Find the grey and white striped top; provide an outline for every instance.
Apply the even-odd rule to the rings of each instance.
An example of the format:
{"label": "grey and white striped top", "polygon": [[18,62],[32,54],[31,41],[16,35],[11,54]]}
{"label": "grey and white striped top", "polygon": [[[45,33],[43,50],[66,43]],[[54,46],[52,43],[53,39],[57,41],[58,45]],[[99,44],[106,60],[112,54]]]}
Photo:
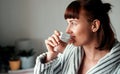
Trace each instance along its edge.
{"label": "grey and white striped top", "polygon": [[[34,70],[34,74],[77,74],[77,73],[79,69],[80,63],[81,65],[82,58],[84,54],[84,51],[79,47],[75,47],[75,46],[71,44],[72,45],[67,45],[67,46],[62,54],[58,56],[59,57],[47,63],[41,63],[40,58],[42,58],[44,53],[37,57],[36,62],[36,64]],[[105,55],[104,57],[99,60],[97,64],[88,71],[87,72],[86,74],[120,74],[120,43],[117,41],[116,41],[113,47],[110,52]]]}

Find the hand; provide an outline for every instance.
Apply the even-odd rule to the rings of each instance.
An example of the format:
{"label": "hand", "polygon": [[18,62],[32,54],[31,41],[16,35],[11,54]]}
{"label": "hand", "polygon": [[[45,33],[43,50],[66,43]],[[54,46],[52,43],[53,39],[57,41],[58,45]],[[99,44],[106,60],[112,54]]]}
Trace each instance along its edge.
{"label": "hand", "polygon": [[[47,60],[51,60],[57,57],[58,53],[62,53],[63,52],[65,47],[66,47],[67,44],[65,42],[61,41],[59,37],[60,35],[59,31],[57,31],[55,30],[53,35],[46,40],[45,41],[46,46],[48,50],[47,56]],[[57,51],[53,50],[56,48],[57,48]]]}

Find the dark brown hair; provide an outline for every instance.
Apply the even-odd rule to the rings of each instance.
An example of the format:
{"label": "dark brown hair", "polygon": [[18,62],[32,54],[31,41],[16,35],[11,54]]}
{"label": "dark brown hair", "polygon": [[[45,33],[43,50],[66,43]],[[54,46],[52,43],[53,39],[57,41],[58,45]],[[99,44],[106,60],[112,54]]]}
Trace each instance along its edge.
{"label": "dark brown hair", "polygon": [[74,1],[70,3],[66,9],[64,16],[65,19],[69,18],[78,19],[79,19],[80,14],[80,10],[83,10],[81,9],[85,10],[86,14],[85,15],[87,16],[87,20],[88,22],[92,22],[96,19],[98,19],[100,22],[100,27],[98,31],[97,30],[97,34],[99,41],[99,46],[95,48],[97,49],[101,49],[99,50],[105,49],[109,49],[109,51],[112,47],[115,41],[114,34],[114,33],[110,25],[111,25],[110,23],[110,19],[108,15],[109,10],[111,10],[111,5],[108,3],[102,3],[102,1],[100,0],[77,0],[79,1]]}

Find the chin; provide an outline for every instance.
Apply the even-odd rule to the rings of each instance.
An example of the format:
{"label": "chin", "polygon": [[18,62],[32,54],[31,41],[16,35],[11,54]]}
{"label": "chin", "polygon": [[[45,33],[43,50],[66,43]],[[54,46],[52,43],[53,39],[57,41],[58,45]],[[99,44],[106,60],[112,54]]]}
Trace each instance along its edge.
{"label": "chin", "polygon": [[81,44],[74,42],[73,45],[76,46],[81,46]]}

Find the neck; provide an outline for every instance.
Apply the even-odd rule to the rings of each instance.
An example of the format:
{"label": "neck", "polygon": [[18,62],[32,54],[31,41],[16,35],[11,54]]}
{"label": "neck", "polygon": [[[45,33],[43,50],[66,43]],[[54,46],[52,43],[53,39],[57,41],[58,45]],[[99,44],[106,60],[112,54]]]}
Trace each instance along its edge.
{"label": "neck", "polygon": [[98,46],[98,42],[95,40],[91,41],[89,41],[91,42],[83,46],[84,51],[85,53],[85,57],[90,60],[95,61],[97,61],[106,55],[109,51],[109,50],[104,49],[106,50],[102,50],[96,49],[96,46]]}

